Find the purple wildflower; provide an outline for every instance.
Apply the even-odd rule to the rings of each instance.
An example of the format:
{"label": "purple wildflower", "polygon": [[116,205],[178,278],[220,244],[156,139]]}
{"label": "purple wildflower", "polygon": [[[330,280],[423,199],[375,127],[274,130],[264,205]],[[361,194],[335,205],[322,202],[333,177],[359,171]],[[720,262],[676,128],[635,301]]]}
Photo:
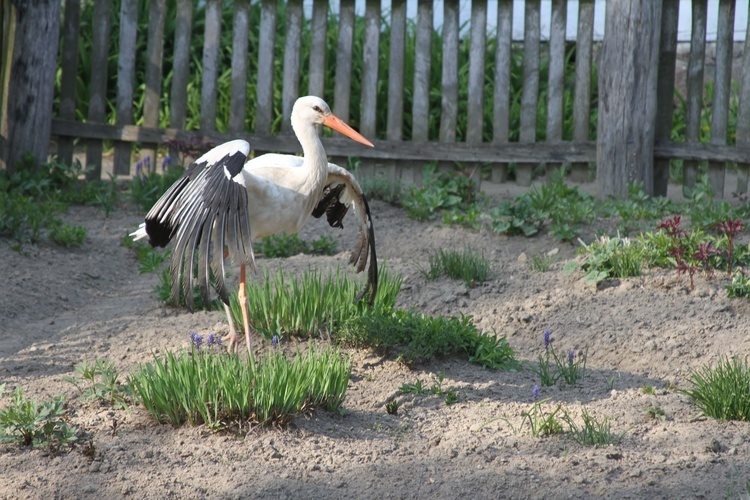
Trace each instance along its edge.
{"label": "purple wildflower", "polygon": [[195,332],[191,332],[190,337],[193,344],[196,349],[200,348],[203,342],[203,337]]}
{"label": "purple wildflower", "polygon": [[206,346],[210,348],[210,347],[216,343],[216,337],[214,333],[210,333],[212,334],[209,334],[206,340]]}
{"label": "purple wildflower", "polygon": [[544,340],[545,350],[548,351],[550,346],[550,337],[551,333],[550,330],[545,330],[544,333]]}
{"label": "purple wildflower", "polygon": [[539,397],[539,392],[540,390],[538,385],[536,383],[535,386],[533,388],[533,401],[537,401]]}
{"label": "purple wildflower", "polygon": [[573,363],[576,355],[575,356],[575,351],[571,349],[571,350],[569,354],[569,362],[572,363]]}
{"label": "purple wildflower", "polygon": [[165,172],[168,166],[171,165],[171,156],[168,155],[163,158],[163,159],[161,167],[162,168],[162,172]]}
{"label": "purple wildflower", "polygon": [[278,335],[274,335],[272,339],[272,346],[275,348],[277,348],[279,343],[279,339]]}

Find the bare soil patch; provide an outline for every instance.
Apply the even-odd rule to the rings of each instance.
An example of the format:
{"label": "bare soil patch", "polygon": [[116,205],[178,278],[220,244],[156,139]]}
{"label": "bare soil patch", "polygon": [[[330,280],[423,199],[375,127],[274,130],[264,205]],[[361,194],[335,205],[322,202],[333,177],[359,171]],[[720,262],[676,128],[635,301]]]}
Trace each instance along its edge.
{"label": "bare soil patch", "polygon": [[[157,275],[139,275],[133,252],[120,244],[124,235],[138,225],[144,214],[128,205],[109,218],[93,208],[72,208],[64,219],[88,227],[87,243],[72,251],[46,245],[26,248],[28,256],[0,244],[0,274],[4,277],[0,303],[0,383],[7,383],[6,395],[19,384],[29,397],[43,399],[66,393],[73,422],[90,436],[95,450],[94,461],[81,452],[82,446],[54,457],[40,450],[0,444],[0,498],[172,497],[177,498],[553,498],[718,498],[746,496],[750,470],[750,424],[705,419],[676,388],[685,388],[688,371],[728,355],[750,353],[749,307],[746,300],[726,298],[726,277],[697,277],[695,291],[673,272],[651,270],[642,277],[616,281],[597,290],[585,284],[581,274],[566,276],[560,271],[565,260],[575,257],[576,247],[544,235],[527,240],[409,220],[401,209],[377,201],[372,204],[379,258],[405,279],[398,305],[435,315],[471,314],[479,327],[506,337],[520,359],[533,362],[543,350],[543,331],[550,328],[557,351],[589,349],[586,379],[574,386],[542,387],[540,395],[578,415],[583,406],[596,416],[612,418],[614,432],[626,432],[621,445],[607,448],[582,447],[566,436],[534,438],[527,429],[517,432],[522,412],[528,410],[537,376],[529,369],[513,372],[491,372],[459,359],[442,359],[410,370],[375,352],[350,350],[354,368],[343,415],[320,412],[299,416],[286,428],[256,428],[244,435],[212,433],[203,428],[173,428],[155,423],[141,407],[127,412],[80,401],[76,388],[63,380],[80,361],[109,358],[124,372],[150,360],[152,351],[188,347],[190,333],[226,333],[223,312],[186,313],[159,304],[151,294]],[[460,249],[467,245],[491,258],[492,277],[476,289],[448,279],[428,283],[418,270],[438,248]],[[280,264],[287,270],[344,266],[356,233],[351,220],[343,232],[327,227],[323,221],[311,220],[300,237],[311,240],[324,233],[340,239],[340,255],[328,257],[299,256],[262,262],[273,270]],[[438,396],[402,396],[399,415],[387,415],[384,405],[404,383],[429,382],[444,371],[443,386],[459,389],[459,402],[449,406]],[[531,271],[523,257],[557,249],[556,262],[548,273]],[[645,409],[659,406],[667,419],[652,419]],[[653,386],[657,395],[644,394],[643,386]]]}

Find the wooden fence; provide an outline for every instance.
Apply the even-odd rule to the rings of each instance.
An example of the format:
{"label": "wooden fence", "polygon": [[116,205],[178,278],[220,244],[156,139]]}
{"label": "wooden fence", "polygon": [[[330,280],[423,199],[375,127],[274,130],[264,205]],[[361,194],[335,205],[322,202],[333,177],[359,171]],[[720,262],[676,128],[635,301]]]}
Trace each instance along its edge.
{"label": "wooden fence", "polygon": [[[58,115],[52,119],[52,134],[57,137],[57,151],[63,162],[72,160],[74,138],[86,141],[86,163],[97,167],[90,177],[101,178],[103,141],[114,141],[114,174],[131,175],[131,145],[138,143],[147,150],[172,139],[188,140],[198,135],[215,144],[233,138],[245,138],[258,151],[299,152],[296,140],[289,134],[288,117],[294,100],[301,94],[319,94],[333,85],[333,112],[348,121],[354,98],[359,100],[357,124],[365,137],[378,137],[377,108],[387,106],[384,140],[374,140],[376,148],[368,149],[341,138],[324,139],[330,156],[359,156],[367,172],[383,172],[410,182],[419,180],[422,161],[459,162],[465,165],[490,164],[492,181],[505,182],[508,164],[516,165],[516,183],[529,186],[536,165],[569,163],[574,180],[588,180],[589,164],[597,161],[597,143],[590,135],[590,116],[598,91],[592,80],[595,46],[593,38],[594,0],[579,0],[576,33],[574,75],[565,75],[565,59],[572,42],[566,40],[568,0],[551,0],[550,40],[541,39],[541,0],[525,0],[523,42],[511,39],[514,0],[497,0],[497,30],[487,34],[488,0],[472,0],[469,30],[460,30],[458,0],[444,0],[441,68],[432,65],[433,1],[419,0],[414,48],[406,47],[407,0],[391,1],[387,82],[377,81],[382,16],[380,0],[366,0],[362,74],[351,75],[355,18],[355,0],[338,1],[338,36],[335,61],[325,61],[330,1],[314,0],[312,7],[309,67],[301,67],[299,53],[304,16],[302,0],[287,0],[284,19],[279,19],[277,1],[260,0],[260,17],[250,16],[250,0],[235,0],[233,25],[221,25],[222,0],[204,0],[205,15],[200,102],[200,130],[185,131],[190,38],[196,34],[194,0],[178,0],[169,108],[169,129],[157,128],[165,72],[163,57],[166,0],[150,0],[147,33],[138,33],[137,0],[121,0],[119,12],[112,12],[114,0],[94,0],[94,14],[91,75],[79,75],[76,64],[81,0],[65,0],[61,34],[61,79]],[[704,94],[707,0],[692,1],[692,32],[686,98],[686,142],[671,141],[678,0],[663,0],[656,38],[659,42],[656,122],[649,124],[653,140],[653,194],[665,194],[669,159],[684,159],[686,185],[695,183],[698,161],[709,161],[710,182],[716,193],[724,193],[725,162],[740,163],[737,190],[747,192],[747,162],[750,157],[750,42],[745,41],[736,130],[736,145],[727,145],[732,47],[735,0],[720,0],[716,55],[710,143],[699,143]],[[219,32],[232,29],[231,102],[227,132],[216,132],[217,77],[224,68],[219,68]],[[119,27],[116,124],[104,124],[111,21],[116,15]],[[272,136],[274,74],[274,42],[277,23],[285,23],[286,33],[283,51],[282,134]],[[520,132],[517,141],[510,142],[511,52],[523,49],[523,85],[520,101]],[[148,37],[142,126],[133,126],[136,38]],[[430,103],[430,73],[439,72],[442,80],[439,137],[429,137]],[[464,32],[471,47],[465,107],[459,101],[458,55]],[[549,58],[546,104],[546,140],[537,143],[540,100],[540,67],[545,57]],[[572,139],[563,140],[565,78],[575,78]],[[76,78],[91,79],[87,120],[75,121]],[[246,131],[248,67],[257,71],[255,130]],[[404,132],[404,81],[413,80],[410,138]],[[259,23],[258,46],[252,49],[254,60],[248,61],[248,34],[252,23]],[[466,140],[456,142],[458,109],[466,109]],[[495,74],[484,74],[489,41],[495,43]],[[485,102],[492,99],[491,140],[486,140]],[[414,50],[414,70],[407,75],[404,63],[405,50]],[[324,66],[336,63],[336,82],[325,81]],[[351,95],[352,78],[361,78],[361,95]],[[378,84],[387,85],[387,102],[378,102]],[[309,88],[300,88],[300,72],[309,72]],[[652,0],[638,0],[643,6]]]}

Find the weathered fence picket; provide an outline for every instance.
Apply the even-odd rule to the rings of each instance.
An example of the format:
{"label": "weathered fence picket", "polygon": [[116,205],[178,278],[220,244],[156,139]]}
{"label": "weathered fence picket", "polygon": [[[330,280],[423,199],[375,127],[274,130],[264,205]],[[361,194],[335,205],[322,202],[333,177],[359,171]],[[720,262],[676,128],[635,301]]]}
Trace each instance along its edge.
{"label": "weathered fence picket", "polygon": [[286,31],[283,61],[284,66],[282,90],[282,133],[293,134],[290,118],[293,105],[299,94],[300,62],[300,56],[302,25],[302,0],[288,0],[286,11]]}
{"label": "weathered fence picket", "polygon": [[[273,99],[274,50],[277,16],[277,2],[269,0],[261,0],[260,27],[258,54],[257,103],[271,103]],[[255,123],[255,133],[264,134],[270,134],[272,119],[272,105],[259,105],[256,110]]]}
{"label": "weathered fence picket", "polygon": [[[80,0],[66,0],[62,28],[61,67],[60,101],[59,116],[64,119],[75,120],[76,100],[76,87],[78,68],[78,35],[81,7]],[[58,141],[57,148],[58,159],[66,164],[72,164],[74,150],[73,137],[61,137]]]}
{"label": "weathered fence picket", "polygon": [[[579,0],[578,21],[576,39],[575,82],[573,113],[573,141],[590,141],[591,101],[591,86],[593,43],[593,35],[595,8],[594,0]],[[587,182],[589,175],[589,165],[585,163],[572,163],[571,168],[571,180],[578,182]]]}
{"label": "weathered fence picket", "polygon": [[[151,0],[149,7],[149,15],[145,80],[143,119],[143,126],[156,128],[159,124],[159,118],[162,89],[164,34],[164,27],[166,15],[166,0]],[[158,143],[144,145],[141,155],[145,157],[151,157],[155,166],[156,160],[156,150]]]}
{"label": "weathered fence picket", "polygon": [[236,0],[234,5],[233,35],[231,77],[231,91],[228,130],[234,133],[243,133],[245,128],[247,100],[248,60],[247,56],[249,43],[250,17],[250,0]]}
{"label": "weathered fence picket", "polygon": [[[745,41],[743,49],[743,54],[738,109],[735,140],[737,145],[746,147],[750,146],[750,35],[750,16],[748,16]],[[750,159],[736,165],[738,169],[737,180],[737,191],[747,193],[748,191],[748,176],[750,168]]]}
{"label": "weathered fence picket", "polygon": [[[659,63],[657,81],[657,106],[655,136],[655,141],[669,141],[671,137],[674,105],[673,100],[675,84],[679,0],[664,0],[662,6]],[[667,196],[670,160],[655,160],[654,165],[653,193],[660,196]]]}
{"label": "weathered fence picket", "polygon": [[311,32],[311,43],[308,76],[308,95],[314,95],[323,96],[325,91],[326,44],[327,42],[328,14],[329,4],[328,0],[314,0],[312,9]]}
{"label": "weathered fence picket", "polygon": [[[136,56],[137,18],[137,0],[122,0],[120,16],[120,27],[117,90],[117,104],[116,125],[121,126],[133,124],[133,104]],[[114,164],[113,169],[115,175],[130,175],[131,144],[127,142],[115,142],[114,147]],[[101,165],[101,160],[96,164]]]}
{"label": "weathered fence picket", "polygon": [[[692,5],[692,18],[690,50],[688,62],[688,68],[686,80],[687,93],[686,102],[686,144],[695,145],[700,143],[701,123],[705,61],[707,14],[707,0],[693,0]],[[694,188],[698,175],[698,162],[687,159],[684,163],[683,182],[683,187],[688,190]]]}
{"label": "weathered fence picket", "polygon": [[[511,80],[511,58],[512,34],[513,0],[500,0],[498,4],[494,85],[493,122],[493,144],[503,144],[508,142],[510,138],[510,108],[511,98],[510,94]],[[507,181],[507,163],[493,163],[491,177],[492,182],[498,183]]]}
{"label": "weathered fence picket", "polygon": [[[536,143],[537,108],[538,104],[540,61],[540,48],[541,0],[527,0],[525,4],[524,23],[524,55],[523,86],[522,90],[519,143]],[[531,184],[534,164],[528,164],[518,165],[516,177],[517,181],[520,185],[527,186]]]}

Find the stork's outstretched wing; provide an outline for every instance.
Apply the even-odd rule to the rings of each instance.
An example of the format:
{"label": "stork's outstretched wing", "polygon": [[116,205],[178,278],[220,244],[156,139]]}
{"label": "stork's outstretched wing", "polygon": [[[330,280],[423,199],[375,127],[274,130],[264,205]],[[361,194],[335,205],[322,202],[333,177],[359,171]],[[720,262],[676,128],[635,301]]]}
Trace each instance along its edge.
{"label": "stork's outstretched wing", "polygon": [[175,237],[176,242],[171,259],[170,272],[172,287],[172,301],[178,302],[181,283],[189,310],[193,309],[194,254],[198,253],[198,282],[204,303],[210,303],[209,285],[211,270],[214,277],[214,285],[222,301],[228,304],[228,295],[225,283],[224,251],[225,247],[241,262],[254,268],[254,258],[249,220],[247,192],[242,170],[250,148],[245,140],[235,140],[217,146],[196,160],[156,203],[146,216],[145,222],[133,235],[135,240],[148,236],[150,245],[164,247]]}
{"label": "stork's outstretched wing", "polygon": [[362,272],[365,268],[369,258],[370,264],[367,272],[368,276],[366,287],[355,297],[355,302],[360,300],[366,296],[368,304],[372,305],[375,299],[378,283],[378,274],[374,232],[369,205],[356,179],[346,170],[334,164],[329,163],[327,181],[320,200],[311,214],[318,219],[325,213],[329,224],[333,227],[343,228],[343,219],[351,207],[356,216],[359,229],[358,240],[348,262],[355,267],[356,272]]}

